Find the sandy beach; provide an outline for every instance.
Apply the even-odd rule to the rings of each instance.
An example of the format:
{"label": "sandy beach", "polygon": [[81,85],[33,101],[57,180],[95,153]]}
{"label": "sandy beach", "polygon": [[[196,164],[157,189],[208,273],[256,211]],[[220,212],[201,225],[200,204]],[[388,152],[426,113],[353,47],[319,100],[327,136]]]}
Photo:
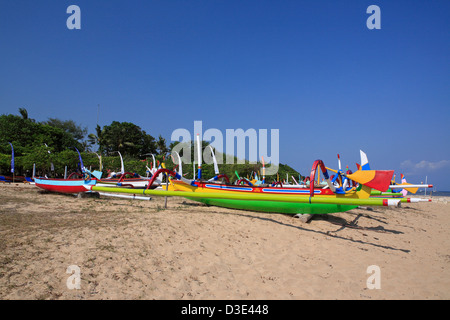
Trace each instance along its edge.
{"label": "sandy beach", "polygon": [[[244,299],[262,299],[266,300],[291,299],[450,299],[450,205],[445,197],[433,197],[433,202],[404,204],[399,208],[356,209],[343,213],[315,216],[308,224],[288,215],[260,213],[210,207],[182,198],[168,198],[168,208],[164,209],[164,198],[154,198],[150,201],[109,198],[79,198],[75,196],[43,192],[32,184],[0,184],[0,300],[29,299],[72,300],[151,299],[163,300]],[[79,268],[80,289],[69,288],[68,279],[73,275],[66,271],[71,265]],[[368,288],[367,280],[375,273],[367,271],[369,266],[377,266],[379,270],[377,281],[379,288]]]}

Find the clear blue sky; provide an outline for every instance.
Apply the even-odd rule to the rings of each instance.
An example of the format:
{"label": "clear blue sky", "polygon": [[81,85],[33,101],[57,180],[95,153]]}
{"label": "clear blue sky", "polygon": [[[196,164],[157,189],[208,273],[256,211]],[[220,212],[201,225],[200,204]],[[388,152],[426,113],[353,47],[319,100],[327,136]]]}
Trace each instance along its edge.
{"label": "clear blue sky", "polygon": [[[113,120],[133,122],[155,137],[160,134],[168,140],[175,129],[184,127],[192,132],[194,120],[203,120],[203,129],[280,129],[280,162],[289,164],[304,174],[308,174],[314,160],[320,158],[330,167],[337,167],[337,152],[341,155],[342,162],[354,170],[361,148],[368,156],[373,169],[394,169],[397,174],[404,173],[411,183],[427,180],[441,190],[450,190],[450,26],[449,21],[450,1],[382,1],[378,0],[330,1],[249,1],[245,0],[137,1],[1,1],[0,8],[0,114],[18,114],[18,108],[25,107],[31,118],[42,121],[51,117],[66,120],[71,119],[93,131],[97,122],[97,106],[100,105],[99,125],[109,125]],[[368,30],[366,8],[373,3],[381,8],[381,30]],[[66,8],[72,4],[81,7],[81,30],[68,30]]]}

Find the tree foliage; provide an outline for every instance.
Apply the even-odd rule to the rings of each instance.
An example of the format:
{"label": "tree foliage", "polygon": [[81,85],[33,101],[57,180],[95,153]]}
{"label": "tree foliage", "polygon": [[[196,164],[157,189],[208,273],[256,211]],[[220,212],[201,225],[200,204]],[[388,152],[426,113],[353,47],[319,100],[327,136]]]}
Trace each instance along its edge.
{"label": "tree foliage", "polygon": [[73,120],[62,120],[55,118],[49,118],[46,122],[42,122],[42,124],[45,124],[54,127],[59,128],[70,134],[76,140],[80,142],[84,139],[87,133],[87,127],[82,127],[74,122]]}
{"label": "tree foliage", "polygon": [[[10,173],[11,153],[11,148],[8,142],[13,143],[15,154],[15,164],[16,174],[26,175],[30,176],[34,164],[36,168],[36,174],[62,177],[66,166],[69,173],[76,171],[79,165],[78,153],[74,150],[74,146],[80,151],[85,166],[94,170],[99,170],[99,159],[95,153],[89,152],[88,145],[97,146],[103,160],[103,171],[105,175],[108,170],[115,171],[120,171],[120,159],[116,151],[120,152],[124,159],[125,171],[137,173],[146,177],[147,167],[157,166],[164,161],[166,168],[179,170],[177,158],[172,159],[171,154],[174,150],[178,150],[181,157],[187,159],[183,165],[183,172],[186,178],[191,178],[197,174],[197,166],[193,167],[193,162],[196,157],[196,143],[192,141],[187,143],[188,148],[181,148],[178,142],[171,143],[168,147],[165,139],[160,134],[157,140],[133,123],[113,121],[110,125],[96,126],[95,133],[90,133],[83,142],[88,130],[70,120],[62,120],[51,118],[44,122],[39,123],[29,118],[26,109],[20,108],[19,115],[0,115],[0,174],[6,174]],[[237,178],[236,171],[240,177],[250,177],[257,173],[260,177],[262,173],[262,163],[246,163],[238,165],[236,157],[234,164],[219,164],[220,174],[225,174],[234,182]],[[303,179],[298,172],[287,165],[280,164],[278,174],[266,177],[267,182],[286,179],[286,173],[290,180],[293,175],[297,181]],[[211,162],[204,156],[202,167],[203,178],[208,179],[215,176],[214,166],[204,162]],[[210,143],[202,140],[203,155],[210,155],[205,150]],[[156,156],[157,163],[153,165],[150,153]],[[216,153],[216,157],[224,159],[223,154]],[[183,150],[190,154],[183,156]],[[51,172],[51,163],[55,170]]]}
{"label": "tree foliage", "polygon": [[9,146],[7,142],[13,143],[16,154],[20,155],[28,153],[37,146],[47,144],[51,150],[49,151],[59,152],[74,146],[82,148],[81,143],[74,139],[72,135],[62,129],[44,124],[31,121],[15,115],[0,115],[0,153],[8,153]]}
{"label": "tree foliage", "polygon": [[125,154],[132,157],[138,157],[146,153],[156,153],[156,145],[155,140],[152,136],[148,134],[138,126],[132,123],[126,122],[120,122],[114,121],[108,126],[104,126],[102,130],[97,129],[97,134],[94,138],[94,135],[90,136],[94,139],[97,139],[99,146],[99,151],[103,154],[109,154],[118,151],[122,154]]}

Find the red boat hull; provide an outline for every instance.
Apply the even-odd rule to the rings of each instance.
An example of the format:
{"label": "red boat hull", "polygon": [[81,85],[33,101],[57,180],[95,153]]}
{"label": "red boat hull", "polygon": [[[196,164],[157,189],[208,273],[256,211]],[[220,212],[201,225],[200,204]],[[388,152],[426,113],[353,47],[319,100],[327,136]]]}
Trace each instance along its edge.
{"label": "red boat hull", "polygon": [[92,180],[86,181],[83,179],[53,179],[39,178],[35,178],[35,185],[40,188],[48,191],[62,193],[75,193],[86,192],[87,190],[84,186],[91,186],[96,184],[96,180]]}

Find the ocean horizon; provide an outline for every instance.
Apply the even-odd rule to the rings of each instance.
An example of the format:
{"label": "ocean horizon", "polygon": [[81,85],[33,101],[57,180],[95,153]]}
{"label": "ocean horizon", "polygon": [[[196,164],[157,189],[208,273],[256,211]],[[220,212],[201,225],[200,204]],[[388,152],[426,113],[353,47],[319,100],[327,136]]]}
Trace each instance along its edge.
{"label": "ocean horizon", "polygon": [[450,191],[433,191],[427,190],[426,195],[425,192],[422,190],[419,191],[415,194],[418,195],[435,196],[443,196],[450,197]]}

